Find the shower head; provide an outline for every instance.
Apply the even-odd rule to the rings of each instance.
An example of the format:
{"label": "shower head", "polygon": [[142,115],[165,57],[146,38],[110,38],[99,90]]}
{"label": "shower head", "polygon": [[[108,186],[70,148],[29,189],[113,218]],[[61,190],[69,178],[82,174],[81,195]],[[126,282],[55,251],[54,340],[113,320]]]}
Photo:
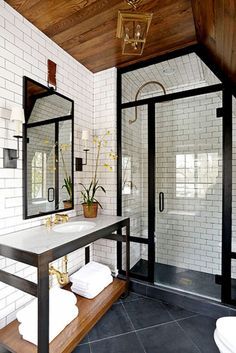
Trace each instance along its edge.
{"label": "shower head", "polygon": [[[164,87],[160,82],[156,81],[149,81],[145,83],[138,89],[138,90],[135,96],[135,101],[137,101],[139,93],[140,93],[143,88],[150,84],[155,84],[159,86],[160,86],[163,91],[164,94],[166,94],[166,91]],[[135,106],[135,116],[134,120],[129,120],[129,124],[131,124],[137,121],[137,106]]]}

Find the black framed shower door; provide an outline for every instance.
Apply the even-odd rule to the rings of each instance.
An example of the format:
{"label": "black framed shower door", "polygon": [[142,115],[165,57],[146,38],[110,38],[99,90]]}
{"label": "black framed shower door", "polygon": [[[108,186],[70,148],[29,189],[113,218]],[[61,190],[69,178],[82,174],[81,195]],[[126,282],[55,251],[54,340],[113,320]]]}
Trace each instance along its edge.
{"label": "black framed shower door", "polygon": [[[135,102],[121,103],[121,99],[118,99],[118,107],[117,111],[118,119],[117,131],[118,151],[118,167],[117,180],[118,190],[117,205],[118,215],[125,214],[122,205],[124,196],[122,193],[122,128],[123,121],[122,116],[124,112],[135,107],[142,108],[146,107],[147,113],[147,157],[148,163],[147,168],[148,172],[147,181],[148,186],[147,195],[147,208],[148,230],[147,237],[132,235],[132,225],[130,241],[136,246],[140,244],[146,248],[146,257],[143,265],[141,262],[136,266],[131,266],[131,276],[154,283],[155,265],[155,250],[156,235],[158,238],[158,230],[155,223],[158,216],[156,210],[163,202],[160,190],[158,197],[159,206],[156,207],[157,196],[156,191],[156,128],[155,124],[156,118],[156,114],[155,110],[159,103],[167,102],[219,92],[222,94],[222,103],[215,112],[215,119],[222,118],[222,183],[222,235],[221,252],[222,256],[221,271],[221,275],[216,276],[217,283],[221,285],[221,301],[225,303],[233,303],[231,296],[231,260],[235,257],[231,250],[231,233],[232,195],[232,92],[220,84],[204,87],[189,90],[141,100]],[[122,255],[123,251],[121,242],[117,247],[118,263],[118,268],[122,273]],[[121,75],[118,75],[118,88],[121,82]],[[143,148],[140,143],[140,150]]]}

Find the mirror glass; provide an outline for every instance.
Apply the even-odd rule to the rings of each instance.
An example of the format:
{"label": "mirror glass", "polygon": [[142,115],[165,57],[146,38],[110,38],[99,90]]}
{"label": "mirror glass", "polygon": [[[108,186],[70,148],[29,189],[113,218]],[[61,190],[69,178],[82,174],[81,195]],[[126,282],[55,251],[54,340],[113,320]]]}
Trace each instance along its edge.
{"label": "mirror glass", "polygon": [[45,87],[31,79],[24,77],[24,105],[26,120],[24,125],[23,144],[24,180],[24,218],[30,218],[52,213],[57,211],[73,209],[73,106],[73,101],[66,97],[61,95],[49,88]]}

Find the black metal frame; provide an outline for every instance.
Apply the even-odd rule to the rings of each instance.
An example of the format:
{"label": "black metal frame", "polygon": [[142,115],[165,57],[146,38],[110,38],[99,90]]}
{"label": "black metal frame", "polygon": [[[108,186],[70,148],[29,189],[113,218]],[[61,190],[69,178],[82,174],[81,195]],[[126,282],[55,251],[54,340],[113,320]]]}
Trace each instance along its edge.
{"label": "black metal frame", "polygon": [[[127,283],[126,288],[126,293],[129,289],[129,258],[130,218],[123,218],[106,227],[90,233],[90,234],[78,238],[65,244],[39,254],[31,252],[24,251],[0,244],[0,255],[18,261],[28,264],[37,268],[38,284],[12,274],[2,270],[0,270],[0,281],[21,290],[38,298],[38,325],[38,345],[37,352],[42,353],[49,353],[49,274],[48,276],[49,263],[65,255],[88,245],[101,238],[110,239],[117,241],[125,241],[127,244],[126,261],[127,265],[126,270],[126,279]],[[119,234],[114,234],[124,227],[126,235],[121,238]]]}
{"label": "black metal frame", "polygon": [[[54,214],[55,212],[59,212],[71,210],[74,208],[74,101],[71,99],[55,91],[51,88],[49,88],[28,77],[24,76],[23,79],[23,107],[25,111],[25,124],[23,124],[23,185],[23,219],[29,219],[39,217],[46,215]],[[71,168],[72,184],[72,207],[59,209],[57,207],[59,199],[58,195],[59,191],[59,176],[58,163],[56,162],[55,179],[55,210],[47,212],[43,212],[42,214],[28,215],[27,190],[28,189],[27,182],[27,172],[26,174],[27,166],[27,129],[33,127],[46,125],[51,124],[55,124],[55,141],[57,142],[59,139],[59,122],[71,120],[72,130],[72,135],[71,158],[72,164]],[[71,114],[69,115],[51,119],[39,122],[29,123],[30,112],[27,108],[27,82],[31,82],[41,87],[47,91],[42,94],[39,94],[40,97],[49,95],[54,94],[67,100],[72,103]],[[55,147],[55,157],[56,161],[58,160],[58,145],[56,142]]]}
{"label": "black metal frame", "polygon": [[[148,203],[149,207],[148,212],[149,227],[148,232],[149,236],[148,239],[130,237],[130,241],[148,244],[148,256],[149,260],[148,269],[148,276],[135,275],[130,272],[132,277],[148,281],[153,283],[154,279],[155,245],[154,247],[155,231],[155,179],[153,175],[155,168],[155,104],[161,102],[221,91],[223,92],[222,102],[223,106],[222,112],[223,118],[223,175],[222,184],[223,188],[222,203],[222,292],[221,299],[223,303],[232,304],[236,303],[231,297],[231,261],[236,258],[236,253],[231,252],[231,247],[232,231],[231,227],[232,207],[232,96],[236,91],[234,86],[217,66],[211,63],[211,61],[204,50],[199,44],[183,49],[152,59],[148,61],[132,65],[128,67],[118,69],[117,80],[117,152],[118,156],[117,179],[117,214],[122,216],[122,189],[121,185],[122,175],[122,110],[133,107],[147,105],[148,107],[148,139],[149,143],[148,152],[148,161],[149,165],[148,170],[148,192],[149,198]],[[219,79],[222,83],[181,92],[124,103],[122,103],[122,74],[131,71],[180,56],[195,52],[198,55]],[[121,245],[117,245],[117,266],[122,274],[122,250]]]}

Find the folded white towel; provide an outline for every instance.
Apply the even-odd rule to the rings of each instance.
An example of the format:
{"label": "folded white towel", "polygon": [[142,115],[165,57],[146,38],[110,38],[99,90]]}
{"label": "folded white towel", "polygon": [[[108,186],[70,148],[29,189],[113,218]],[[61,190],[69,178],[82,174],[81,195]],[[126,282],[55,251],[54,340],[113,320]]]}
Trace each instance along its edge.
{"label": "folded white towel", "polygon": [[86,282],[79,280],[74,280],[73,279],[72,284],[77,286],[78,287],[82,290],[84,290],[88,291],[93,290],[94,287],[100,286],[110,280],[111,276],[111,274],[109,275],[105,275],[101,273],[97,273],[96,275],[90,276]]}
{"label": "folded white towel", "polygon": [[[49,290],[49,307],[50,317],[53,317],[59,310],[57,309],[60,309],[60,314],[62,315],[68,311],[73,310],[77,301],[77,300],[76,296],[72,293],[66,290],[56,287]],[[18,321],[23,323],[30,322],[33,317],[37,322],[38,314],[38,301],[39,300],[35,299],[33,301],[24,308],[18,311],[16,315],[16,317]]]}
{"label": "folded white towel", "polygon": [[[50,320],[49,327],[49,342],[51,342],[66,326],[78,316],[78,308],[74,305],[73,309],[70,310],[62,314],[61,313],[60,307],[58,308],[57,315],[51,316],[50,315],[49,322]],[[23,336],[23,340],[24,339],[36,345],[37,345],[38,339],[38,332],[37,330],[38,324],[34,317],[29,321],[25,323],[21,323],[19,326],[19,333]]]}
{"label": "folded white towel", "polygon": [[99,284],[93,286],[93,288],[88,289],[90,290],[85,290],[81,289],[81,287],[75,283],[72,284],[71,290],[77,294],[84,297],[88,299],[92,299],[94,298],[104,290],[107,286],[113,282],[113,277],[110,275],[108,278]]}
{"label": "folded white towel", "polygon": [[70,279],[72,283],[80,283],[80,285],[81,289],[86,290],[91,290],[95,284],[95,286],[100,285],[104,278],[110,278],[111,274],[111,271],[108,266],[103,265],[92,261],[84,266],[79,270],[70,276]]}

